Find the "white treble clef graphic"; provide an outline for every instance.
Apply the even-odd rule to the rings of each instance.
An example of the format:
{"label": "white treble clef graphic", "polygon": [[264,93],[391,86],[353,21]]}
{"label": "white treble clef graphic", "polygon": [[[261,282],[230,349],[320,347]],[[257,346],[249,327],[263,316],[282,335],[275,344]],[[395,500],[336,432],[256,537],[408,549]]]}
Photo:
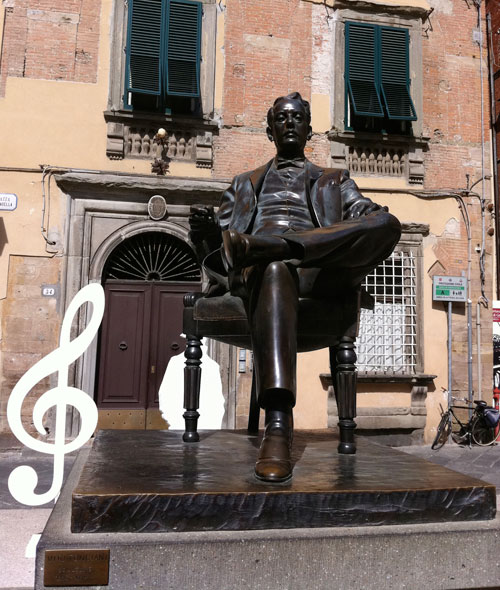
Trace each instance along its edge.
{"label": "white treble clef graphic", "polygon": [[[90,284],[81,289],[72,300],[65,314],[62,324],[58,348],[43,358],[24,374],[12,391],[7,405],[7,419],[13,433],[25,446],[42,453],[54,455],[53,481],[49,490],[41,494],[34,494],[38,481],[37,473],[31,466],[20,466],[13,470],[9,477],[8,486],[13,497],[21,503],[32,506],[38,506],[49,502],[58,496],[63,482],[64,462],[64,455],[79,448],[89,440],[96,428],[98,415],[97,408],[91,397],[81,390],[68,385],[68,371],[71,364],[84,353],[98,331],[104,312],[104,292],[100,284]],[[58,373],[58,386],[44,393],[35,403],[33,411],[33,423],[40,434],[47,435],[43,425],[43,418],[48,409],[54,407],[56,412],[54,441],[46,442],[36,439],[25,430],[21,418],[22,404],[27,395],[40,380],[55,372]],[[86,302],[92,302],[92,316],[86,328],[74,340],[70,339],[72,321],[79,308]],[[66,445],[65,438],[67,404],[75,407],[80,415],[81,428],[76,438]]]}

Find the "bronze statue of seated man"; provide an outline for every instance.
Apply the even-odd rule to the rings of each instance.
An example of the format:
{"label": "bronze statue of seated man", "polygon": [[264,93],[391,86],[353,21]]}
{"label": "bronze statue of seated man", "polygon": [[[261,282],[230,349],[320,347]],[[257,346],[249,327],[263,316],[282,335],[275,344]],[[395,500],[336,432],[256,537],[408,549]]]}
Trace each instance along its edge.
{"label": "bronze statue of seated man", "polygon": [[[263,166],[237,176],[223,196],[215,219],[205,208],[194,208],[191,217],[191,238],[196,245],[203,240],[217,250],[205,258],[205,268],[213,280],[212,291],[219,293],[225,288],[244,300],[247,311],[253,351],[258,403],[265,411],[265,431],[255,468],[257,479],[272,482],[284,482],[292,476],[292,465],[290,455],[293,430],[292,410],[296,396],[297,317],[299,297],[325,298],[359,284],[368,273],[391,254],[401,234],[400,222],[386,210],[362,195],[346,170],[326,169],[313,164],[304,157],[305,144],[312,136],[310,106],[297,92],[276,99],[268,114],[267,137],[276,144],[277,156]],[[226,272],[221,271],[217,259],[222,260]]]}

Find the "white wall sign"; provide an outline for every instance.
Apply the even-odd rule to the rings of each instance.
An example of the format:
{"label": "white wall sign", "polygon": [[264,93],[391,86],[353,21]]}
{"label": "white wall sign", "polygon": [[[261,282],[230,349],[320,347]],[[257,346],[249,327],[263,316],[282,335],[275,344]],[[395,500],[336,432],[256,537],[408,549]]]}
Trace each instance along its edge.
{"label": "white wall sign", "polygon": [[465,302],[467,299],[467,280],[465,277],[447,276],[433,276],[433,301]]}
{"label": "white wall sign", "polygon": [[[40,360],[23,375],[12,391],[7,404],[7,418],[10,428],[18,440],[28,447],[36,451],[54,456],[53,479],[50,489],[42,494],[34,494],[39,478],[33,468],[25,465],[15,468],[9,476],[8,485],[11,494],[18,501],[29,506],[39,506],[54,500],[59,494],[63,482],[64,464],[64,455],[78,449],[88,441],[96,428],[98,416],[97,408],[92,398],[81,390],[68,385],[68,371],[71,364],[84,353],[97,333],[103,316],[105,301],[104,292],[100,284],[90,284],[81,289],[72,300],[65,314],[61,328],[59,347]],[[58,386],[41,395],[33,407],[33,424],[41,435],[47,436],[43,423],[43,417],[50,408],[54,407],[56,415],[54,441],[39,440],[27,432],[22,423],[21,413],[24,399],[38,382],[56,371],[58,375]],[[70,334],[72,322],[80,307],[88,302],[92,303],[92,316],[85,329],[71,341]],[[68,405],[75,407],[80,415],[81,428],[76,438],[66,444],[65,440],[66,420],[66,409]]]}
{"label": "white wall sign", "polygon": [[42,285],[42,288],[41,293],[43,297],[57,297],[58,295],[58,286],[56,285]]}
{"label": "white wall sign", "polygon": [[0,211],[12,211],[16,209],[17,205],[17,195],[9,193],[0,193]]}

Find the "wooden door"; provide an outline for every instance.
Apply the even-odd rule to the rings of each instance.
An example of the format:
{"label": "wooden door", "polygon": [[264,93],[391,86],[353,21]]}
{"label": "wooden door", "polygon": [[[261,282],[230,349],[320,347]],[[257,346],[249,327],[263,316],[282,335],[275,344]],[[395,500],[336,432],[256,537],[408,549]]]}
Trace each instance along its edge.
{"label": "wooden door", "polygon": [[110,428],[129,428],[162,427],[158,409],[158,391],[170,357],[183,352],[185,340],[181,338],[182,324],[183,297],[186,292],[199,289],[199,284],[187,283],[165,283],[126,281],[110,281],[105,286],[106,305],[101,332],[98,375],[97,404],[100,411],[100,426]]}

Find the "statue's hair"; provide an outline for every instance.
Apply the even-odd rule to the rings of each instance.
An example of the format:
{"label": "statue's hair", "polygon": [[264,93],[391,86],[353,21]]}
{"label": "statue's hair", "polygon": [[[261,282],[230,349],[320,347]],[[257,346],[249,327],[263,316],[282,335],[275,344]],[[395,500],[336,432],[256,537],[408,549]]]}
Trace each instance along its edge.
{"label": "statue's hair", "polygon": [[310,103],[302,98],[299,92],[293,92],[285,96],[281,96],[277,98],[274,102],[272,107],[268,110],[267,117],[267,122],[269,127],[273,127],[272,126],[274,119],[274,108],[278,102],[288,99],[294,100],[301,103],[306,115],[307,121],[310,125],[311,120],[311,116]]}

